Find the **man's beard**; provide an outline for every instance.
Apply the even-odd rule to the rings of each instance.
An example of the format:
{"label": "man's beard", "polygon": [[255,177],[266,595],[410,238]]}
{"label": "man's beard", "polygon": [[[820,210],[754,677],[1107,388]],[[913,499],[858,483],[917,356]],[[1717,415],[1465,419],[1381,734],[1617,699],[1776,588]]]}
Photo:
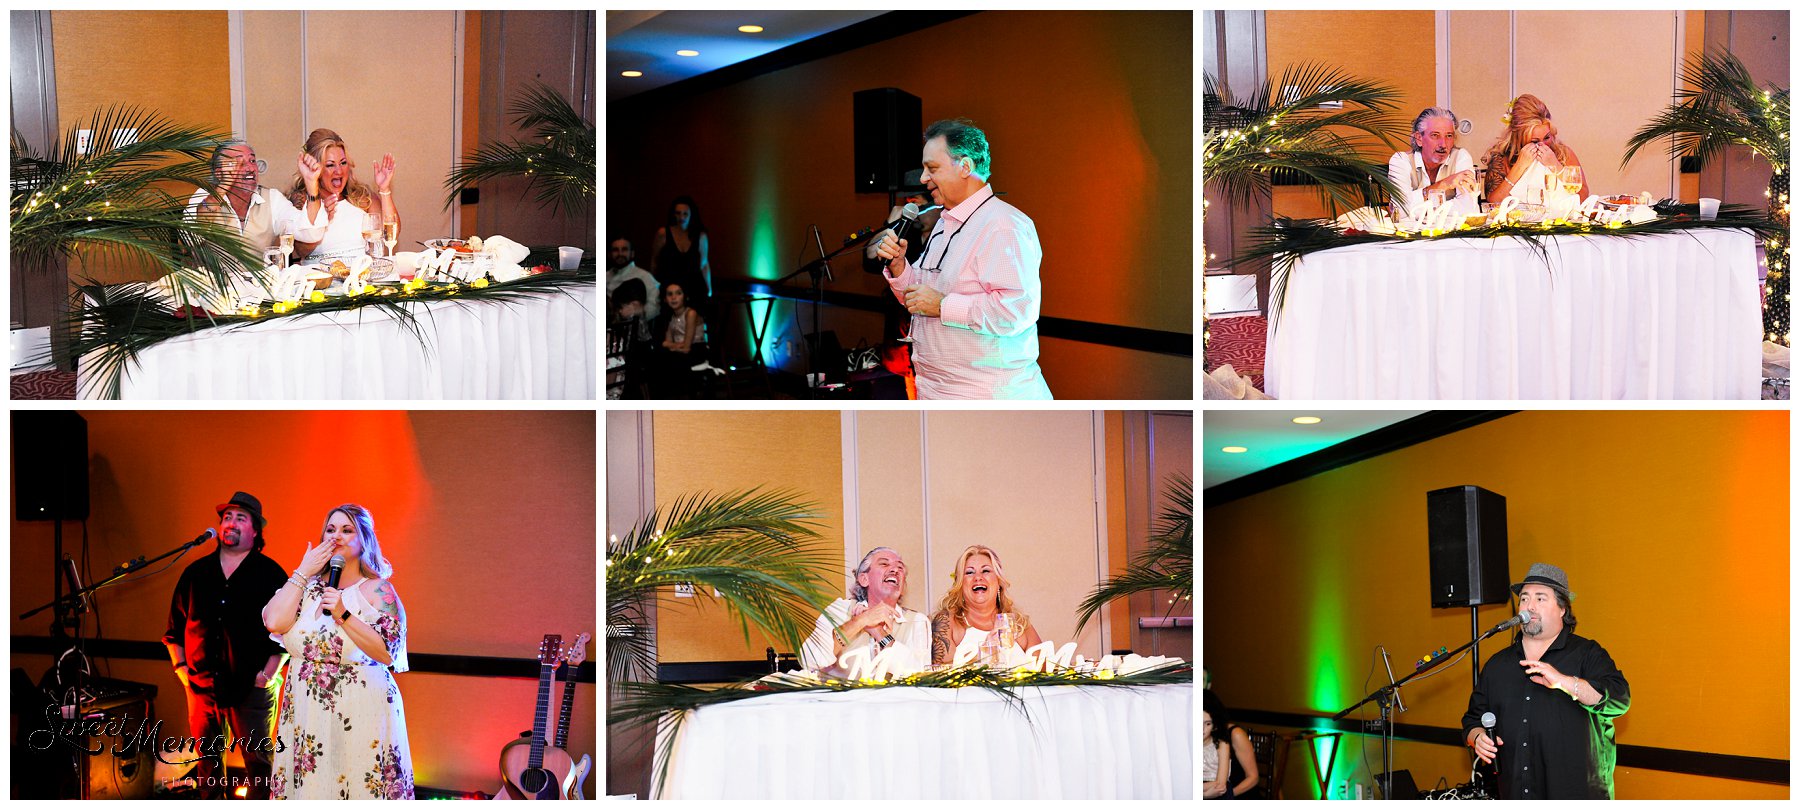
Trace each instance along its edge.
{"label": "man's beard", "polygon": [[1543,620],[1534,618],[1523,626],[1523,633],[1528,636],[1534,637],[1542,635],[1545,629]]}

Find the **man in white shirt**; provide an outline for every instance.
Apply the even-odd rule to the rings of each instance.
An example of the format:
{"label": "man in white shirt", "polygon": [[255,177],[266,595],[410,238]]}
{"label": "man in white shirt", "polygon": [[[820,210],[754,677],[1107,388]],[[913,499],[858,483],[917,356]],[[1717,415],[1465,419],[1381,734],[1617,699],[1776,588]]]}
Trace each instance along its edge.
{"label": "man in white shirt", "polygon": [[258,162],[253,148],[242,140],[228,140],[216,147],[211,160],[214,181],[219,187],[217,195],[200,188],[190,197],[186,215],[191,218],[208,220],[236,229],[255,250],[262,251],[277,245],[281,234],[297,212],[285,195],[258,183]]}
{"label": "man in white shirt", "polygon": [[924,665],[929,663],[930,643],[929,619],[925,615],[900,606],[908,571],[899,554],[889,547],[879,547],[867,553],[854,570],[854,583],[847,598],[835,600],[816,621],[815,628],[801,649],[801,664],[808,670],[822,670],[833,666],[846,652],[868,647],[871,659],[893,647],[900,647],[910,652]]}
{"label": "man in white shirt", "polygon": [[1459,200],[1462,210],[1469,214],[1479,213],[1478,187],[1473,160],[1467,151],[1455,146],[1458,121],[1453,112],[1445,108],[1428,108],[1420,113],[1413,123],[1412,150],[1391,156],[1387,175],[1402,196],[1393,199],[1396,217],[1412,219],[1422,212],[1431,192],[1441,192],[1446,200]]}
{"label": "man in white shirt", "polygon": [[620,285],[634,278],[642,282],[646,295],[643,319],[646,323],[655,321],[660,311],[660,284],[649,272],[635,265],[633,248],[628,239],[616,237],[609,242],[609,255],[606,279],[606,291],[609,297]]}

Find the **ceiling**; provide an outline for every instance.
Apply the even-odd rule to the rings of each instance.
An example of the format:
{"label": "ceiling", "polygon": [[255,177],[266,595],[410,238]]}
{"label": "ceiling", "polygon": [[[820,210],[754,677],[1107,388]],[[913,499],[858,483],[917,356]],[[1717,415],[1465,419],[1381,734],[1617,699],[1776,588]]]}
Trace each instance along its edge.
{"label": "ceiling", "polygon": [[[872,11],[607,11],[606,55],[607,101],[617,100],[742,62],[887,13],[883,10]],[[763,32],[750,34],[737,31],[741,25],[762,25]],[[629,78],[619,75],[628,69],[643,72],[641,77]],[[676,55],[679,50],[699,51],[699,56],[687,57]]]}
{"label": "ceiling", "polygon": [[[1342,411],[1296,410],[1273,411],[1258,410],[1206,410],[1203,421],[1202,447],[1203,488],[1214,486],[1326,448],[1344,441],[1422,414],[1427,411]],[[1308,425],[1296,424],[1291,420],[1301,416],[1317,416],[1323,421]],[[1230,446],[1245,447],[1247,452],[1226,453],[1221,449]]]}

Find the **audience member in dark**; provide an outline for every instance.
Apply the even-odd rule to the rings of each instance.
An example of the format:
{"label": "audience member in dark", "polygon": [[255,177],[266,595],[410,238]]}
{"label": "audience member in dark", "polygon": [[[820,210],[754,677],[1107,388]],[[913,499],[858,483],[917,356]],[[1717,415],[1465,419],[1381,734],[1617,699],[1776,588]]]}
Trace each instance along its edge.
{"label": "audience member in dark", "polygon": [[690,197],[683,195],[674,199],[669,206],[665,225],[655,232],[652,249],[650,271],[660,284],[678,283],[682,285],[690,306],[705,314],[712,296],[711,269],[708,262],[709,236],[696,204]]}
{"label": "audience member in dark", "polygon": [[1222,796],[1207,795],[1206,798],[1240,798],[1259,785],[1263,778],[1259,771],[1254,750],[1247,730],[1230,722],[1229,709],[1209,688],[1203,692],[1203,705],[1212,723],[1218,739],[1227,743],[1231,757],[1236,767],[1227,769],[1242,775],[1229,785]]}
{"label": "audience member in dark", "polygon": [[655,375],[652,392],[656,398],[693,398],[695,377],[692,367],[704,361],[704,320],[688,298],[683,283],[669,280],[662,285],[662,311],[651,329],[652,338],[661,341],[655,348]]}

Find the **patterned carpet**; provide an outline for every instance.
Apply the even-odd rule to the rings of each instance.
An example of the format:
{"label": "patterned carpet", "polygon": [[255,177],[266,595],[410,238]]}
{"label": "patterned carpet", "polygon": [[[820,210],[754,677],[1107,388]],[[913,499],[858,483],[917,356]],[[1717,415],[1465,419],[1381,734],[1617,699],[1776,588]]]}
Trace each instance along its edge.
{"label": "patterned carpet", "polygon": [[64,372],[51,370],[25,373],[12,375],[10,397],[14,400],[75,400],[76,376],[73,372]]}
{"label": "patterned carpet", "polygon": [[1212,337],[1206,348],[1205,371],[1209,373],[1222,365],[1230,364],[1239,375],[1249,376],[1258,390],[1262,390],[1267,322],[1265,318],[1253,315],[1210,319],[1207,325]]}

